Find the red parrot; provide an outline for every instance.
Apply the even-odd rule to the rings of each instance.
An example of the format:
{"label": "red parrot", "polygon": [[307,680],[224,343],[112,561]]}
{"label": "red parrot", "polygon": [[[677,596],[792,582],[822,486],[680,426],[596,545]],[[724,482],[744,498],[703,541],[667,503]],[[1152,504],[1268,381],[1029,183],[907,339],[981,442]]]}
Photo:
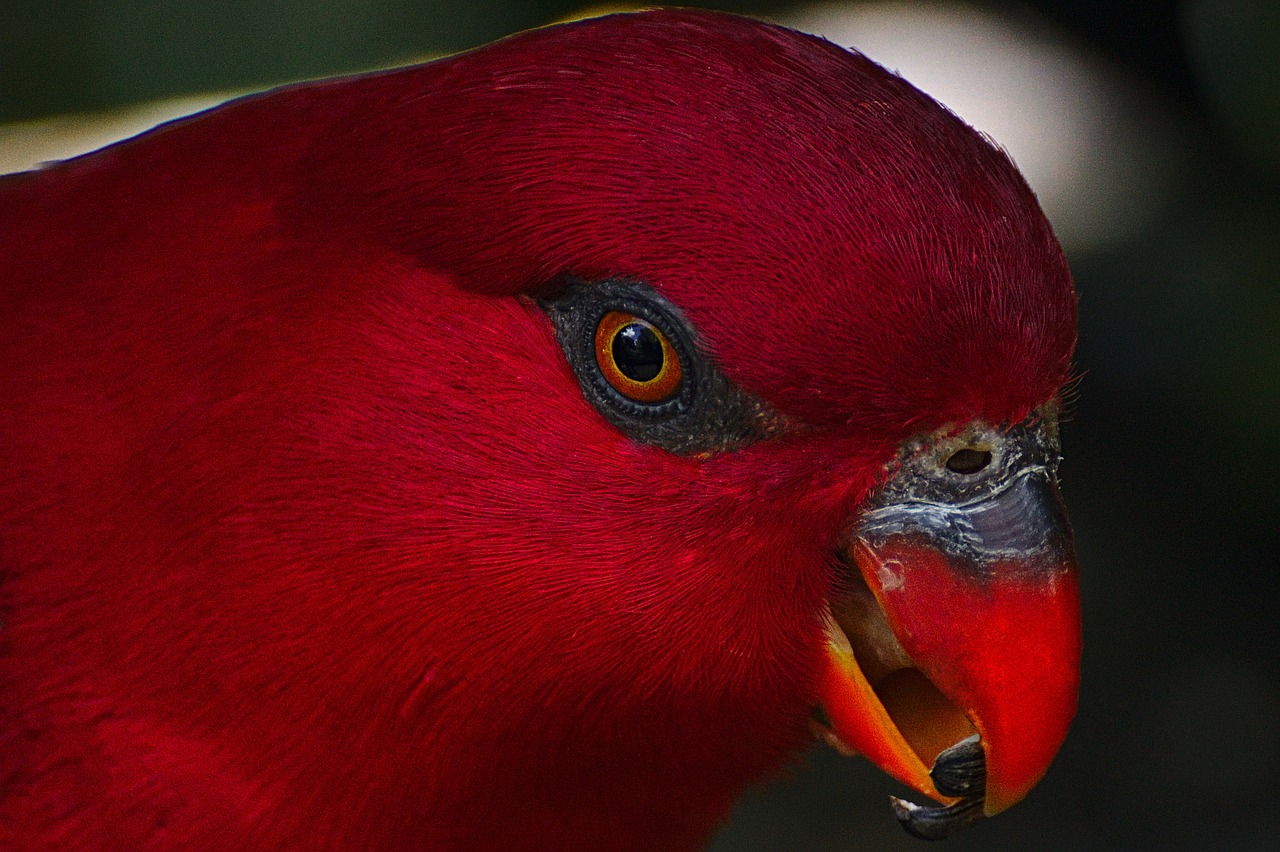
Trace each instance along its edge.
{"label": "red parrot", "polygon": [[856,53],[777,26],[713,13],[659,10],[540,29],[436,63],[251,95],[83,157],[0,179],[0,849],[694,849],[706,843],[744,788],[774,774],[815,738],[861,753],[941,805],[895,804],[910,831],[935,838],[1020,800],[1045,772],[1075,711],[1080,645],[1078,597],[1070,530],[1058,494],[1056,416],[1075,341],[1075,290],[1061,251],[1030,190],[1004,152],[910,85]]}

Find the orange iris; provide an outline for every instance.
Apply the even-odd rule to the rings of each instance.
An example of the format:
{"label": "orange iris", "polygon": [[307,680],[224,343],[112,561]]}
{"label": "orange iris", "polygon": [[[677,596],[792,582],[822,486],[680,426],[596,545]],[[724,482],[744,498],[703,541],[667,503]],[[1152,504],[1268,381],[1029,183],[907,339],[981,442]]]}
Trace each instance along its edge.
{"label": "orange iris", "polygon": [[625,397],[639,403],[654,404],[664,402],[675,396],[681,385],[683,374],[677,353],[665,334],[650,322],[628,312],[614,311],[604,315],[597,328],[595,338],[595,352],[598,365],[609,384]]}

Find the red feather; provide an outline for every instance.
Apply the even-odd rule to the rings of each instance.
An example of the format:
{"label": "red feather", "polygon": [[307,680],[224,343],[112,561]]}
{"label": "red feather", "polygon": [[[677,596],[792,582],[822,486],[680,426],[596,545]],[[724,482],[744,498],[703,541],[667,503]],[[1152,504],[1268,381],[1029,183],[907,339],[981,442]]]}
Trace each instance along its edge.
{"label": "red feather", "polygon": [[[543,29],[427,66],[289,88],[235,102],[79,159],[0,181],[0,606],[0,847],[9,849],[376,848],[676,849],[704,843],[740,792],[805,746],[836,538],[905,436],[970,417],[1016,423],[1065,381],[1074,340],[1074,293],[1058,247],[1031,193],[1003,153],[909,85],[856,54],[783,29],[721,15],[666,11]],[[642,279],[682,309],[725,374],[806,428],[795,435],[700,459],[632,443],[585,401],[536,296],[562,273]]]}

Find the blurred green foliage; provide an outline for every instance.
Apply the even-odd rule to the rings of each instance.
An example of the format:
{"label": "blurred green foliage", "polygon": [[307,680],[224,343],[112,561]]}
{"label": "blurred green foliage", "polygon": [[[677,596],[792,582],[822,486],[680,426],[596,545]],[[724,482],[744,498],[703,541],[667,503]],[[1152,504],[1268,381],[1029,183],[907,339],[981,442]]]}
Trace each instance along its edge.
{"label": "blurred green foliage", "polygon": [[0,7],[0,121],[106,107],[193,92],[253,88],[296,79],[355,71],[468,47],[545,21],[547,13],[568,10],[572,3],[547,3],[538,8],[515,0],[469,4],[404,0],[368,0],[356,3],[339,0],[287,0],[280,2],[229,0],[225,2],[122,0],[104,3],[81,0],[9,0]]}
{"label": "blurred green foliage", "polygon": [[1186,46],[1208,104],[1223,121],[1257,166],[1273,171],[1280,171],[1280,4],[1269,0],[1190,0],[1185,5],[1182,20]]}
{"label": "blurred green foliage", "polygon": [[[199,0],[6,0],[0,4],[0,123],[61,113],[93,110],[195,92],[252,89],[305,78],[354,72],[421,59],[478,45],[529,27],[542,25],[579,11],[590,4],[568,0],[488,0],[472,3],[452,3],[442,0],[300,0],[203,2]],[[691,3],[745,12],[766,7],[759,2]]]}

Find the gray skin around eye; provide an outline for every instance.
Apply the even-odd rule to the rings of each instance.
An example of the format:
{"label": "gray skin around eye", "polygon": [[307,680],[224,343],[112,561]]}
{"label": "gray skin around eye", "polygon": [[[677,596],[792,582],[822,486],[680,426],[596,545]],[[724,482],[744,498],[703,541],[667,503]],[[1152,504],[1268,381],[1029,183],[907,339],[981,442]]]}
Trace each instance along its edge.
{"label": "gray skin around eye", "polygon": [[[702,351],[696,334],[678,308],[647,285],[633,280],[612,279],[593,283],[568,278],[568,285],[560,294],[539,302],[553,323],[558,340],[586,398],[610,423],[636,442],[658,446],[678,456],[724,452],[740,448],[779,431],[784,420],[765,403],[732,384]],[[673,398],[649,405],[627,398],[609,384],[596,364],[595,333],[601,318],[611,311],[625,311],[645,319],[666,335],[681,362],[683,381]]]}

